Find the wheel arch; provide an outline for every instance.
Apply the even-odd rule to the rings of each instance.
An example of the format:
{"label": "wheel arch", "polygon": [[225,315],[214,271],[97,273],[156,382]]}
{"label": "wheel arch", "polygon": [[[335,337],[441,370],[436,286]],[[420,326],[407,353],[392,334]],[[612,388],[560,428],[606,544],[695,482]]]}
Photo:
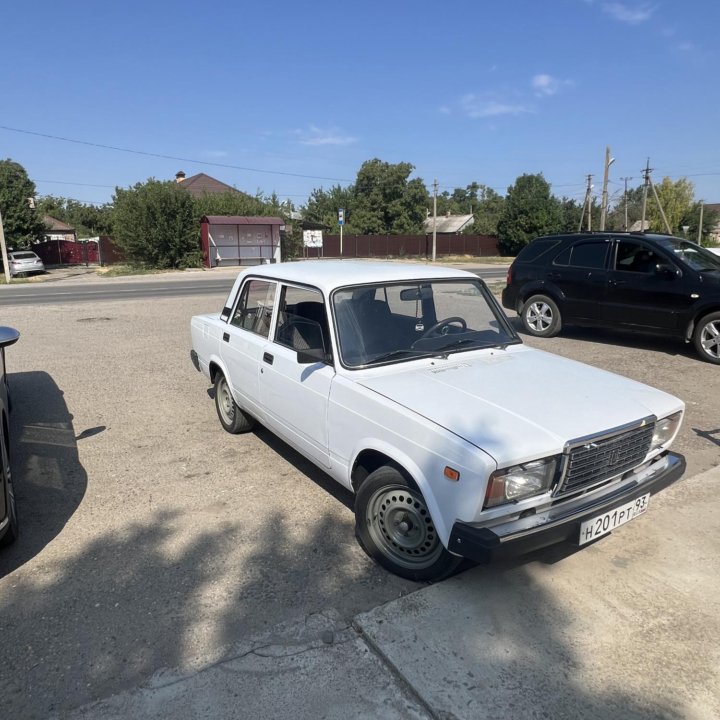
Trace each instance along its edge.
{"label": "wheel arch", "polygon": [[716,303],[706,305],[696,311],[687,326],[685,334],[685,341],[689,342],[692,340],[695,329],[698,323],[706,316],[715,312],[720,312],[720,303],[716,302]]}
{"label": "wheel arch", "polygon": [[225,367],[222,363],[220,359],[216,357],[212,357],[208,364],[208,373],[210,382],[214,384],[216,378],[218,373],[222,373],[227,379],[228,375]]}
{"label": "wheel arch", "polygon": [[363,443],[361,450],[356,453],[351,467],[350,478],[353,490],[356,493],[362,483],[372,472],[385,465],[393,467],[399,471],[422,495],[439,536],[446,548],[449,537],[449,519],[441,510],[435,494],[427,477],[413,460],[399,450],[380,441]]}
{"label": "wheel arch", "polygon": [[546,295],[552,299],[558,305],[563,301],[564,295],[557,286],[540,281],[534,281],[523,286],[518,294],[516,304],[516,313],[520,315],[524,304],[531,296],[539,294]]}

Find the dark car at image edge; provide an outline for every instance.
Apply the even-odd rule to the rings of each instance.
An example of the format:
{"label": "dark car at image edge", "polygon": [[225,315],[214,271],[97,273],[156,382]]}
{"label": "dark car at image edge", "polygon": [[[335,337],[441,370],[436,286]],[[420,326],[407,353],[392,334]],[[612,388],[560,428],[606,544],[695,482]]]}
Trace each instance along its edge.
{"label": "dark car at image edge", "polygon": [[0,546],[7,545],[15,541],[18,536],[18,521],[14,490],[10,465],[10,445],[9,426],[10,399],[8,391],[5,358],[5,348],[15,343],[19,337],[19,332],[13,328],[7,327],[0,327],[0,473]]}
{"label": "dark car at image edge", "polygon": [[502,293],[502,305],[519,313],[525,332],[538,337],[551,337],[559,333],[564,325],[592,326],[672,337],[692,343],[701,358],[720,365],[720,257],[693,242],[668,235],[641,233],[602,232],[556,235],[537,238],[524,247],[509,268],[506,286]]}

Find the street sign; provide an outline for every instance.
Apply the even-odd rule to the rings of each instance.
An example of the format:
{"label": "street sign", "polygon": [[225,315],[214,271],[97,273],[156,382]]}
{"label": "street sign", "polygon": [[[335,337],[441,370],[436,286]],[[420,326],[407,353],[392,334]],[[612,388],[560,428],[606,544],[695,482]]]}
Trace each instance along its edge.
{"label": "street sign", "polygon": [[345,209],[341,208],[338,211],[338,224],[341,226],[345,225],[344,224],[344,210]]}

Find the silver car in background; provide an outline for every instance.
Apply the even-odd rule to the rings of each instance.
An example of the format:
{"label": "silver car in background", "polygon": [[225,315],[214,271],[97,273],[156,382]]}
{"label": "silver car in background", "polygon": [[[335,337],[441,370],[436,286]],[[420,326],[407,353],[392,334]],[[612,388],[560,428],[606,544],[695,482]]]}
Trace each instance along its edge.
{"label": "silver car in background", "polygon": [[9,271],[11,276],[16,276],[21,274],[25,274],[33,272],[45,272],[45,268],[43,263],[39,256],[33,251],[24,251],[16,251],[8,253]]}

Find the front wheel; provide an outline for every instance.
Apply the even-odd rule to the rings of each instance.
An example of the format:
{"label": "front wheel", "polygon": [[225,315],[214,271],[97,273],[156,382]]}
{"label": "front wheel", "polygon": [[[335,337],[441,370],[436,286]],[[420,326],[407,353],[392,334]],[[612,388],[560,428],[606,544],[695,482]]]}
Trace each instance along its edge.
{"label": "front wheel", "polygon": [[237,405],[234,399],[228,383],[224,375],[218,371],[214,385],[215,404],[218,417],[223,428],[228,432],[234,434],[251,431],[255,423],[254,419],[244,413]]}
{"label": "front wheel", "polygon": [[693,341],[697,352],[704,360],[716,364],[720,364],[720,312],[713,312],[700,319],[695,328],[693,335]]}
{"label": "front wheel", "polygon": [[537,337],[551,337],[556,335],[560,332],[562,325],[561,315],[557,305],[549,296],[538,294],[531,297],[525,301],[520,313],[524,329],[530,334]]}
{"label": "front wheel", "polygon": [[448,552],[439,539],[431,517],[421,492],[394,467],[384,466],[369,475],[358,490],[355,501],[356,535],[363,549],[383,567],[401,577],[417,581],[437,581],[449,575],[460,563],[462,559]]}

